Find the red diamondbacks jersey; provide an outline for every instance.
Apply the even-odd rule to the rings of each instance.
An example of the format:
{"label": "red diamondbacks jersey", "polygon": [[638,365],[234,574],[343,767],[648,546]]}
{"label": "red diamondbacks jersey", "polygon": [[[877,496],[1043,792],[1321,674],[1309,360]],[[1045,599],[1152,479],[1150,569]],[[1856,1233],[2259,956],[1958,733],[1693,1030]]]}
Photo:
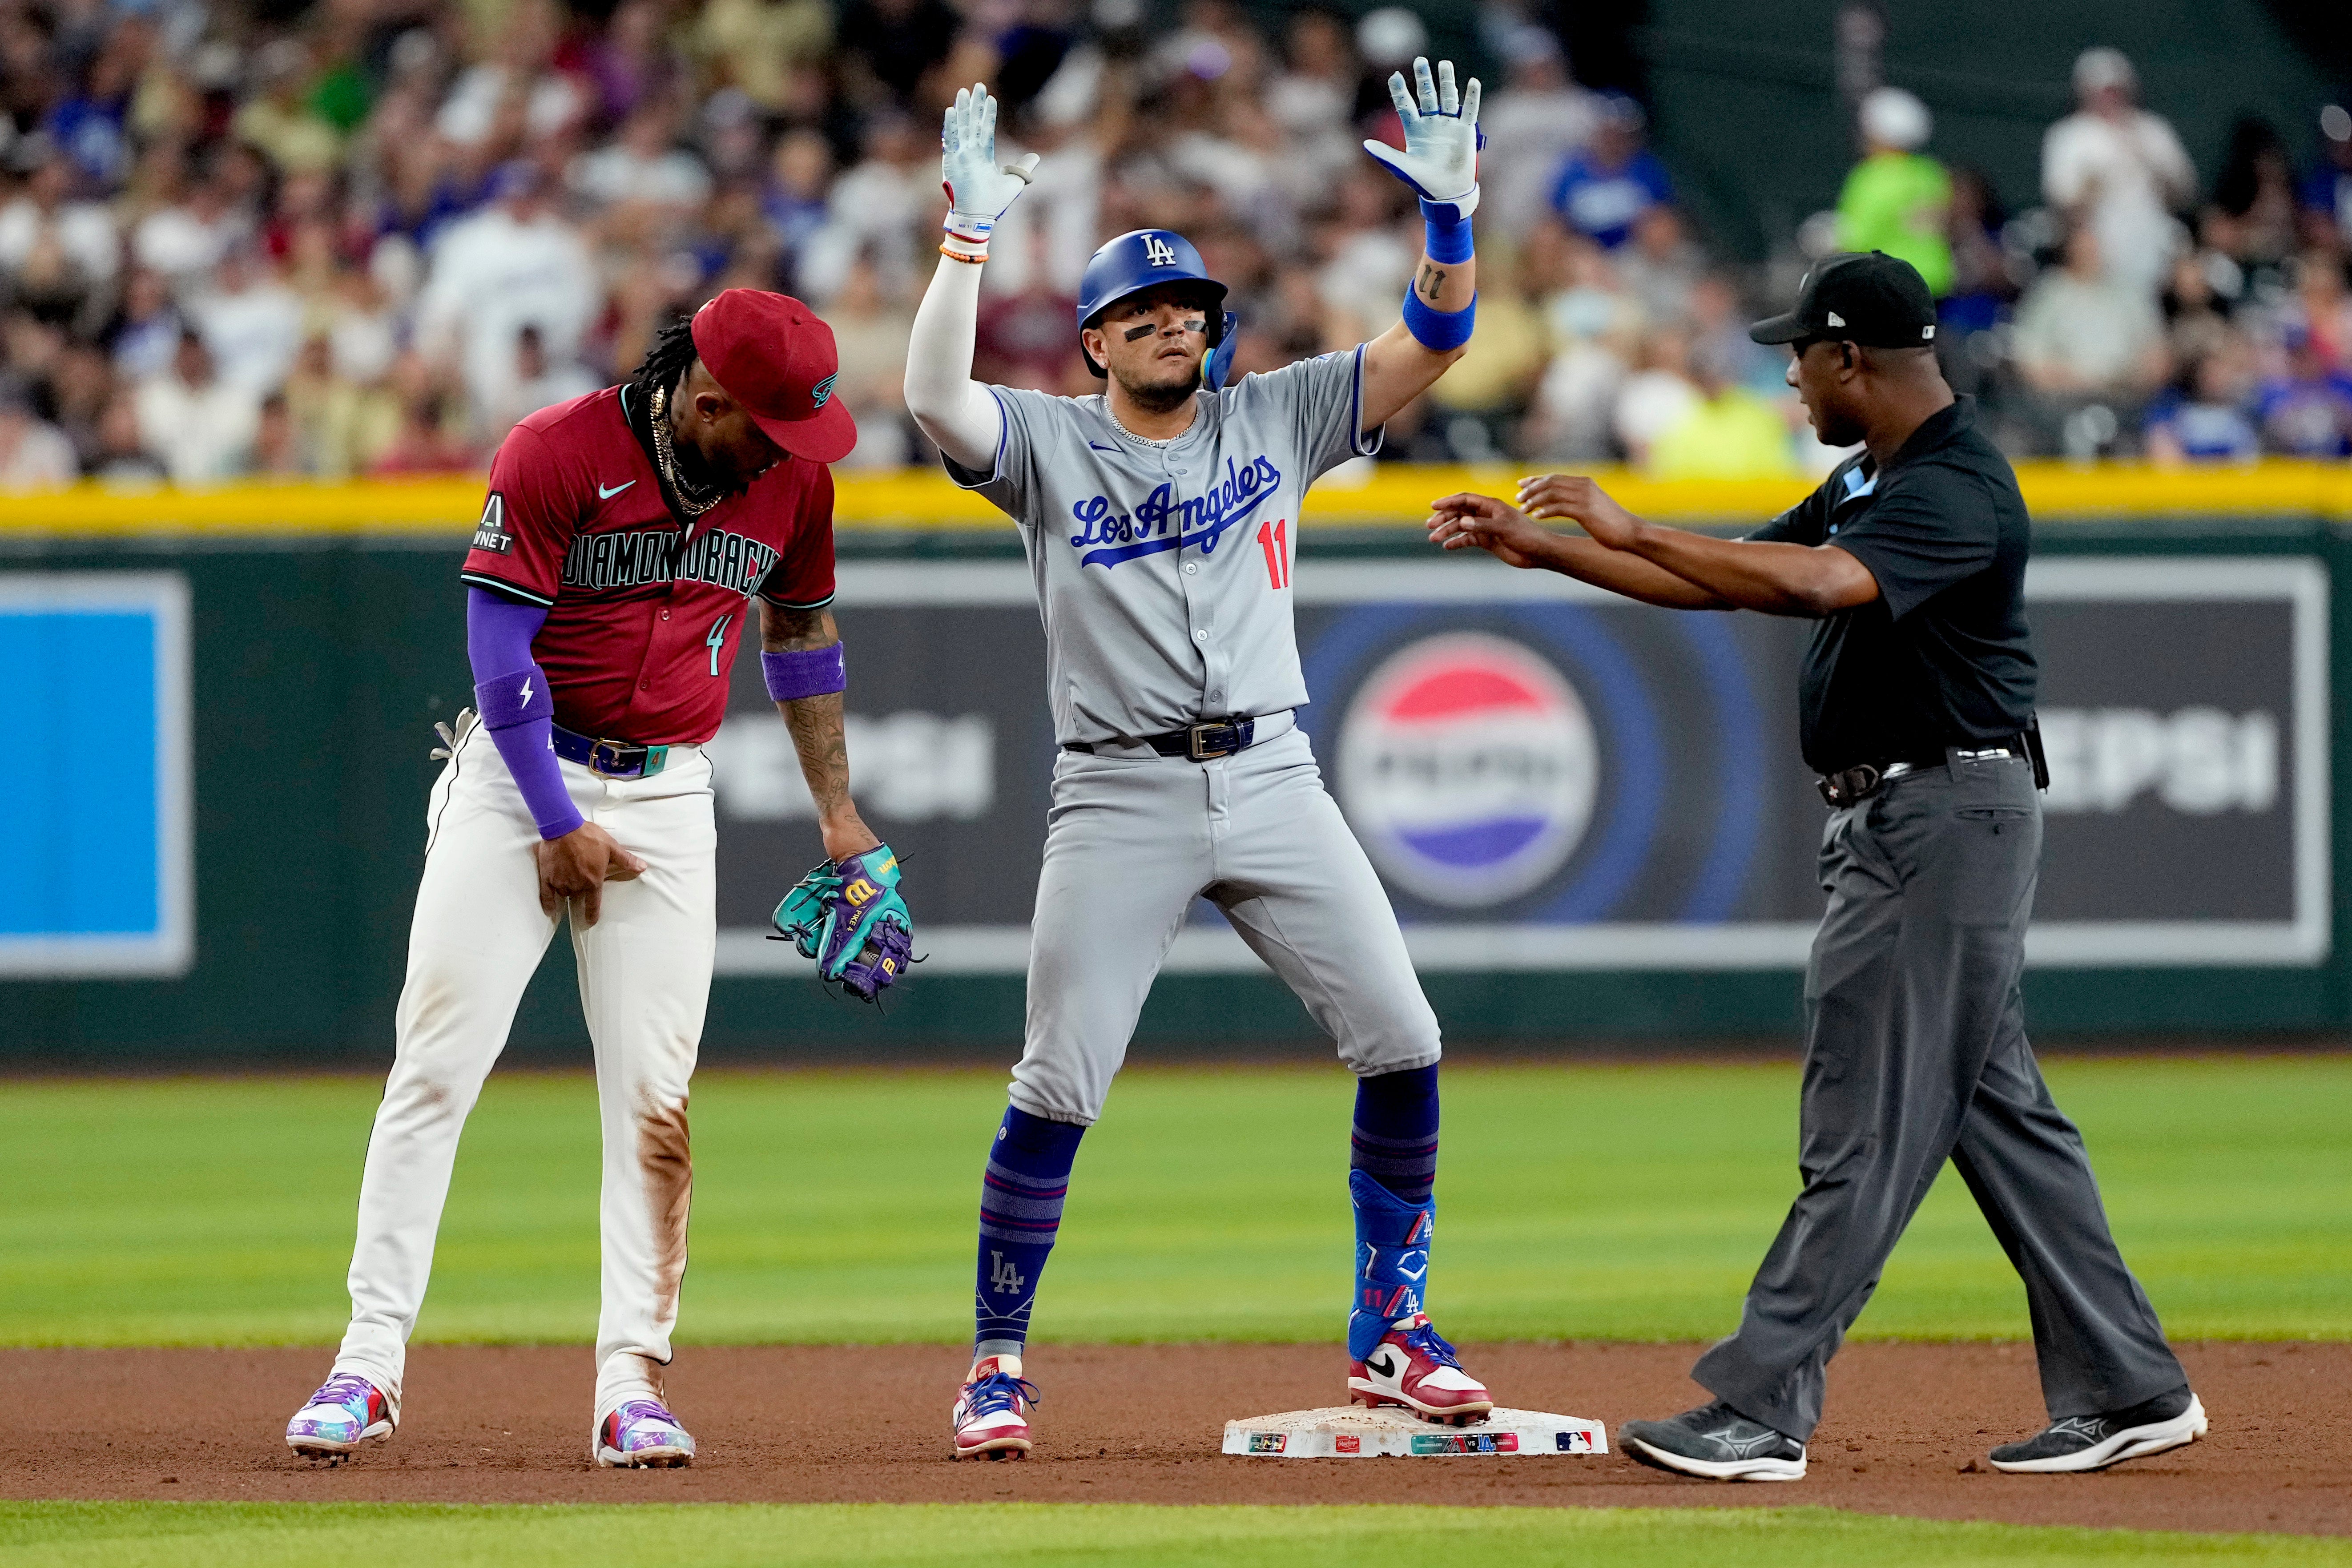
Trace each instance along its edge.
{"label": "red diamondbacks jersey", "polygon": [[832,478],[828,467],[792,457],[683,528],[665,505],[655,468],[626,420],[619,386],[550,406],[528,417],[509,435],[493,459],[488,500],[461,579],[551,607],[532,650],[551,684],[557,724],[586,735],[648,744],[702,742],[716,733],[724,714],[734,656],[755,595],[787,609],[820,608],[835,596]]}

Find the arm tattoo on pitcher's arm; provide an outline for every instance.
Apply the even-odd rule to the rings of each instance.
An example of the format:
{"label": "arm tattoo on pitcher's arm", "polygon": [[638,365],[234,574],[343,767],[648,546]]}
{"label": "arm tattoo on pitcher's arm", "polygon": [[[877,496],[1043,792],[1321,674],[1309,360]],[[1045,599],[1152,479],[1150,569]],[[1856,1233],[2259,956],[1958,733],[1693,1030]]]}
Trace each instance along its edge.
{"label": "arm tattoo on pitcher's arm", "polygon": [[1447,272],[1424,260],[1420,269],[1421,290],[1424,297],[1433,301],[1437,299]]}
{"label": "arm tattoo on pitcher's arm", "polygon": [[[779,703],[805,779],[821,819],[848,806],[850,798],[844,719],[844,693],[832,692]],[[761,601],[762,649],[778,653],[825,647],[840,642],[839,632],[828,609],[801,610],[783,608]]]}

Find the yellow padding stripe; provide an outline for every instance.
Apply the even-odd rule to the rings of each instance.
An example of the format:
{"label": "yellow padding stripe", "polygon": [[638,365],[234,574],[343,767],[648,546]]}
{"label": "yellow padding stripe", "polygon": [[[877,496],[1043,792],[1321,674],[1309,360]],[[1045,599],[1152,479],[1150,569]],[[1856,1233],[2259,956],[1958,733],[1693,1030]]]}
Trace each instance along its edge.
{"label": "yellow padding stripe", "polygon": [[[89,485],[0,497],[0,539],[130,536],[462,535],[480,514],[485,481],[478,475],[408,480],[243,484],[204,489],[125,489]],[[2020,465],[2021,484],[2037,519],[2277,516],[2352,520],[2352,465],[2273,459],[2248,467],[2163,470],[2129,463],[2081,468],[2052,461]],[[1510,498],[1523,468],[1381,465],[1357,483],[1328,478],[1309,494],[1304,521],[1325,526],[1418,529],[1431,500],[1466,489]],[[962,531],[1009,528],[994,506],[931,469],[872,474],[835,471],[836,521],[842,531]],[[1593,474],[1615,498],[1640,515],[1662,521],[1760,521],[1780,512],[1811,489],[1804,481],[1654,481],[1624,469],[1595,469]]]}

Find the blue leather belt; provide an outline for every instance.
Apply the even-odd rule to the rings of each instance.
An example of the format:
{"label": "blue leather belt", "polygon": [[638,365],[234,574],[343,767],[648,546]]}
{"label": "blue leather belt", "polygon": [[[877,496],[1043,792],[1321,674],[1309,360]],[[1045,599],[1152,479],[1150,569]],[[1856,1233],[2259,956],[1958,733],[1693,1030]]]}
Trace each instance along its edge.
{"label": "blue leather belt", "polygon": [[560,725],[551,725],[552,748],[561,758],[583,765],[600,776],[611,778],[651,777],[662,772],[667,763],[667,745],[646,745],[609,739],[591,738],[568,730]]}

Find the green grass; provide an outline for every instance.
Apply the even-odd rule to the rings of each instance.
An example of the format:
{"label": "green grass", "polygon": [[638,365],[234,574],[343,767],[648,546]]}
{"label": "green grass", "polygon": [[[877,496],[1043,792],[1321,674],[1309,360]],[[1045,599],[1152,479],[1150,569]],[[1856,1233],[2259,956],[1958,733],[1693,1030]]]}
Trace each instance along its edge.
{"label": "green grass", "polygon": [[[0,1094],[0,1133],[15,1178],[0,1223],[0,1344],[318,1343],[340,1334],[356,1185],[378,1083],[355,1078],[24,1081]],[[1432,1303],[1451,1337],[1711,1337],[1733,1326],[1740,1293],[1795,1188],[1795,1066],[1483,1067],[1447,1069],[1441,1220]],[[1003,1102],[1001,1073],[710,1073],[695,1086],[698,1193],[680,1339],[696,1342],[959,1340],[967,1334],[979,1163]],[[1063,1234],[1035,1319],[1040,1336],[1067,1340],[1327,1339],[1344,1307],[1351,1248],[1343,1179],[1350,1080],[1336,1066],[1289,1069],[1139,1070],[1125,1076],[1081,1152]],[[2059,1097],[2084,1128],[2124,1247],[2176,1337],[2352,1338],[2352,1056],[2059,1060],[2049,1068]],[[467,1133],[420,1339],[587,1342],[595,1324],[597,1124],[586,1075],[497,1074]],[[1879,1337],[2025,1337],[2022,1294],[1959,1184],[1947,1173],[1896,1256],[1858,1332]]]}
{"label": "green grass", "polygon": [[2347,1563],[2352,1542],[2284,1536],[2208,1536],[1946,1522],[1854,1515],[1820,1509],[1660,1510],[1191,1507],[1093,1505],[636,1505],[607,1507],[0,1503],[0,1562],[26,1568],[278,1568],[339,1563],[457,1568],[530,1563],[666,1562],[713,1568],[757,1564],[984,1565],[989,1568],[1118,1562],[1124,1567],[1267,1564],[1288,1568],[1357,1568],[1364,1563],[1567,1564],[1616,1568],[1780,1568],[1825,1563],[1965,1565]]}

